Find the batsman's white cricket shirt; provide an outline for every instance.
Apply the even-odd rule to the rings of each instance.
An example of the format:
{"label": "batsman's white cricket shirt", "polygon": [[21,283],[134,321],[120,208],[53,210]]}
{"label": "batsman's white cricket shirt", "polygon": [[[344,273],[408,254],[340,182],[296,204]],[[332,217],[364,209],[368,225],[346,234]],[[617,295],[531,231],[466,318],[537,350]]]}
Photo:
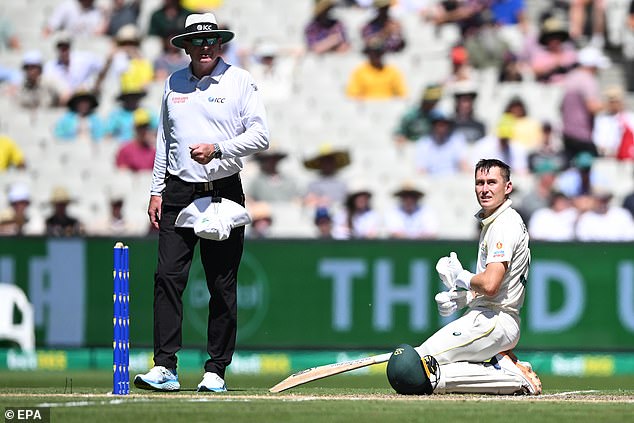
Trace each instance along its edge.
{"label": "batsman's white cricket shirt", "polygon": [[530,261],[529,236],[527,229],[520,215],[511,207],[512,202],[509,198],[488,218],[481,219],[482,210],[475,215],[482,225],[480,237],[476,273],[484,272],[488,263],[499,262],[508,262],[508,267],[501,284],[498,294],[493,297],[478,295],[470,304],[470,308],[483,307],[495,310],[501,310],[513,315],[519,319],[519,313],[524,301],[525,287],[528,276]]}
{"label": "batsman's white cricket shirt", "polygon": [[[257,85],[252,77],[246,70],[226,64],[220,57],[217,64],[211,74],[200,79],[193,75],[189,66],[170,75],[165,84],[158,129],[151,190],[151,195],[160,195],[164,189],[166,172],[192,183],[211,181],[233,175],[243,168],[242,157],[267,149],[269,133],[264,106]],[[199,164],[191,158],[189,146],[197,143],[218,143],[222,152],[222,160],[214,159],[206,165]]]}

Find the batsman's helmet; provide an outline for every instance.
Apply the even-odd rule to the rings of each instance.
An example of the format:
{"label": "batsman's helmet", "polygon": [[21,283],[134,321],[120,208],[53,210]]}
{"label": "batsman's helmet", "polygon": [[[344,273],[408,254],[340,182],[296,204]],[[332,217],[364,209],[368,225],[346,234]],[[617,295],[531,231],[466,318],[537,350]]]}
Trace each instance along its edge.
{"label": "batsman's helmet", "polygon": [[388,360],[387,369],[387,377],[390,384],[395,391],[400,394],[409,395],[432,394],[438,383],[440,376],[440,368],[434,357],[427,355],[421,358],[417,351],[411,346],[407,344],[400,344],[394,351]]}

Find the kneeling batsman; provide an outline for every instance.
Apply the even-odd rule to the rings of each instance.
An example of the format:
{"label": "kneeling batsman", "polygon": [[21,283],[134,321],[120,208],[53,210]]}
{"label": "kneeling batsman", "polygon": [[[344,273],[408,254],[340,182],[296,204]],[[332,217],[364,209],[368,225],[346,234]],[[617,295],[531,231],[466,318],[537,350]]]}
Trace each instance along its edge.
{"label": "kneeling batsman", "polygon": [[435,297],[440,315],[446,317],[466,307],[470,308],[463,316],[449,323],[438,331],[420,346],[415,348],[407,344],[399,345],[388,359],[387,377],[394,390],[401,394],[470,393],[513,395],[539,395],[541,391],[541,382],[529,363],[519,361],[512,351],[519,338],[519,324],[516,316],[490,305],[491,299],[473,292],[470,284],[474,274],[464,268],[453,251],[449,256],[441,258],[436,266],[440,279],[448,290],[438,293]]}

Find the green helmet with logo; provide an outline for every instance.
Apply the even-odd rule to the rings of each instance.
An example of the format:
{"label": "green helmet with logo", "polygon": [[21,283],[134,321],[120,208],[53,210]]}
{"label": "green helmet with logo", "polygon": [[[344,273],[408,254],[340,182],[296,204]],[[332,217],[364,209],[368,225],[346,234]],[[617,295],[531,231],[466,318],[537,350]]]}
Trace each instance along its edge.
{"label": "green helmet with logo", "polygon": [[416,350],[411,346],[407,344],[400,344],[393,352],[388,361],[387,368],[387,377],[390,384],[397,393],[407,395],[431,395],[437,385],[440,375],[440,369],[436,360],[432,356],[427,355],[422,358]]}

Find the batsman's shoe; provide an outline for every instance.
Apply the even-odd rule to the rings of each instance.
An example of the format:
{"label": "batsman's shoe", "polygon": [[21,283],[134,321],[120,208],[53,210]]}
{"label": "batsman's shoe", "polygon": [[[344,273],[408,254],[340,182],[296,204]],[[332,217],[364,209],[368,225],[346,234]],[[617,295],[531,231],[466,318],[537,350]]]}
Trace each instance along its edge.
{"label": "batsman's shoe", "polygon": [[178,380],[178,376],[176,371],[162,366],[155,366],[145,374],[137,374],[134,379],[134,384],[137,388],[158,391],[178,391],[180,388],[180,384]]}
{"label": "batsman's shoe", "polygon": [[197,392],[226,392],[227,390],[226,385],[224,379],[215,373],[211,372],[205,372],[203,379],[200,384],[198,384]]}
{"label": "batsman's shoe", "polygon": [[542,383],[538,376],[532,369],[531,363],[519,361],[513,352],[510,350],[499,353],[494,357],[501,368],[513,374],[520,376],[524,382],[522,389],[524,394],[533,395],[540,395],[542,392]]}

